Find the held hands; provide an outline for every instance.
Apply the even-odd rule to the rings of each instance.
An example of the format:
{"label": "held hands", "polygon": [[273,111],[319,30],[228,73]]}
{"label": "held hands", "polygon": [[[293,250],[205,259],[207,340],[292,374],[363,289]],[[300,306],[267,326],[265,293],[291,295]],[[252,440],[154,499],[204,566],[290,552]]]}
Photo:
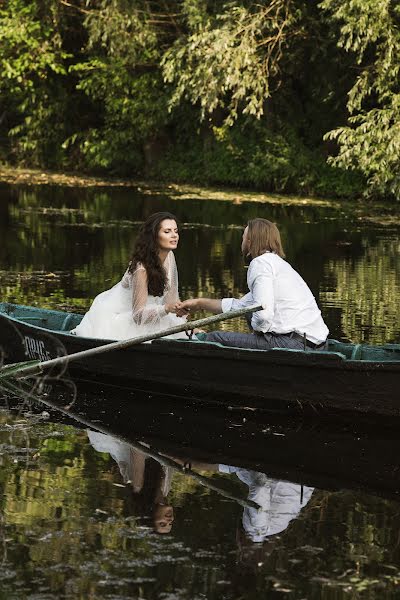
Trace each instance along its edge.
{"label": "held hands", "polygon": [[166,304],[165,309],[167,313],[174,313],[180,317],[188,316],[192,312],[199,310],[198,301],[197,299],[191,299],[182,302],[180,301],[173,304]]}
{"label": "held hands", "polygon": [[[171,312],[175,313],[179,317],[187,317],[191,313],[201,309],[199,299],[191,299],[182,302],[178,302],[174,304],[166,305],[165,308],[167,312]],[[196,327],[193,331],[195,333],[205,333],[205,331]]]}
{"label": "held hands", "polygon": [[178,302],[173,305],[166,305],[166,311],[168,306],[170,307],[169,312],[174,312],[176,315],[181,317],[189,315],[190,313],[202,310],[205,310],[215,314],[222,312],[222,304],[221,300],[214,299],[202,298],[189,299],[182,302]]}
{"label": "held hands", "polygon": [[182,302],[178,302],[175,306],[176,308],[176,312],[175,310],[176,315],[181,317],[189,315],[192,312],[196,312],[194,311],[200,310],[199,302],[198,299],[190,299]]}

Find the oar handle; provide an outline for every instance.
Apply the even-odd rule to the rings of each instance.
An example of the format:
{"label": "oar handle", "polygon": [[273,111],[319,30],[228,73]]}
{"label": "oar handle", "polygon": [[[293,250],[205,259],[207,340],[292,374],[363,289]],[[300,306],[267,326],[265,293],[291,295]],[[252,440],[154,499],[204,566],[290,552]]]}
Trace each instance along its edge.
{"label": "oar handle", "polygon": [[164,337],[180,332],[193,330],[194,328],[201,327],[215,323],[249,314],[263,309],[261,305],[235,310],[188,322],[167,329],[159,332],[119,341],[106,344],[64,356],[59,357],[42,362],[26,363],[22,364],[18,370],[18,365],[13,365],[11,369],[7,370],[7,366],[0,370],[0,378],[9,377],[22,377],[40,374],[46,369],[59,366],[64,365],[72,361],[90,357],[103,353],[115,350],[121,350],[132,346]]}

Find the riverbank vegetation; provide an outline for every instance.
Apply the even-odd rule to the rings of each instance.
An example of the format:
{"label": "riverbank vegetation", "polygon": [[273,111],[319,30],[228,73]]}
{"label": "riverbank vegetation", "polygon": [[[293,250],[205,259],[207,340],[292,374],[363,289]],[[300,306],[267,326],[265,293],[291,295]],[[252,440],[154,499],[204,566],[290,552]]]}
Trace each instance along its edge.
{"label": "riverbank vegetation", "polygon": [[252,188],[270,192],[339,197],[400,198],[400,31],[400,7],[389,0],[273,0],[257,2],[249,0],[174,0],[170,2],[134,0],[7,0],[0,10],[0,160],[10,164],[112,176]]}

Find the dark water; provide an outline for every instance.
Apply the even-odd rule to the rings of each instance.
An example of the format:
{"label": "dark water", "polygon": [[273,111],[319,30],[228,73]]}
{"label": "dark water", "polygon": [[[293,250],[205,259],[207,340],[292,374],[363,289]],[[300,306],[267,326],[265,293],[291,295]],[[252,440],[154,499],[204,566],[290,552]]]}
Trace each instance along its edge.
{"label": "dark water", "polygon": [[[77,423],[28,400],[18,405],[5,403],[0,411],[1,501],[0,548],[1,598],[185,599],[225,599],[292,598],[299,599],[397,598],[400,579],[400,513],[397,432],[332,432],[306,423],[254,422],[237,413],[226,421],[217,410],[208,409],[208,422],[191,423],[193,409],[176,407],[172,399],[156,399],[151,409],[143,394],[125,409],[116,397],[79,395],[68,412],[83,420]],[[261,505],[261,512],[245,502],[251,500]],[[310,444],[314,458],[304,450]],[[192,471],[182,472],[183,463]],[[296,473],[289,482],[288,472]],[[92,430],[87,425],[91,414]]]}
{"label": "dark water", "polygon": [[[80,423],[31,400],[37,392],[17,394],[17,403],[5,392],[0,413],[0,599],[128,599],[167,600],[290,598],[298,600],[400,599],[400,503],[399,445],[397,431],[325,430],[322,424],[267,421],[260,423],[249,414],[233,414],[228,420],[214,408],[198,411],[188,403],[184,410],[167,397],[155,399],[142,394],[128,399],[107,390],[76,390],[71,383],[73,403],[50,386],[41,393],[80,416]],[[245,275],[240,254],[242,227],[250,217],[263,216],[280,224],[288,259],[311,286],[334,338],[375,343],[400,341],[398,302],[400,288],[399,227],[387,218],[366,219],[356,206],[311,205],[197,200],[128,191],[3,188],[0,192],[0,299],[45,307],[85,310],[94,295],[116,282],[125,269],[139,222],[156,210],[171,210],[182,222],[181,240],[177,255],[182,297],[201,294],[219,297],[245,292]],[[204,480],[182,471],[183,462],[202,475]],[[248,501],[255,501],[264,509],[259,512]]]}

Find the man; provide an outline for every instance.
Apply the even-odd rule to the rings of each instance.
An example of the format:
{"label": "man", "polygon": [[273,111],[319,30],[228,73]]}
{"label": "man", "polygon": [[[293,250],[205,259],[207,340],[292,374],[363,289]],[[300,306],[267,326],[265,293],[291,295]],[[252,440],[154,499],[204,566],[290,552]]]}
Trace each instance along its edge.
{"label": "man", "polygon": [[242,254],[250,259],[247,277],[249,293],[240,299],[226,298],[220,300],[205,298],[190,299],[178,304],[177,314],[181,316],[197,310],[206,310],[213,313],[225,312],[261,304],[263,310],[253,314],[251,321],[252,334],[246,333],[217,331],[206,334],[206,340],[220,343],[226,346],[260,349],[281,348],[304,349],[305,346],[316,351],[326,349],[326,341],[329,331],[324,322],[319,309],[310,289],[301,277],[285,260],[279,231],[276,225],[265,219],[258,218],[250,221],[244,231],[242,241]]}

